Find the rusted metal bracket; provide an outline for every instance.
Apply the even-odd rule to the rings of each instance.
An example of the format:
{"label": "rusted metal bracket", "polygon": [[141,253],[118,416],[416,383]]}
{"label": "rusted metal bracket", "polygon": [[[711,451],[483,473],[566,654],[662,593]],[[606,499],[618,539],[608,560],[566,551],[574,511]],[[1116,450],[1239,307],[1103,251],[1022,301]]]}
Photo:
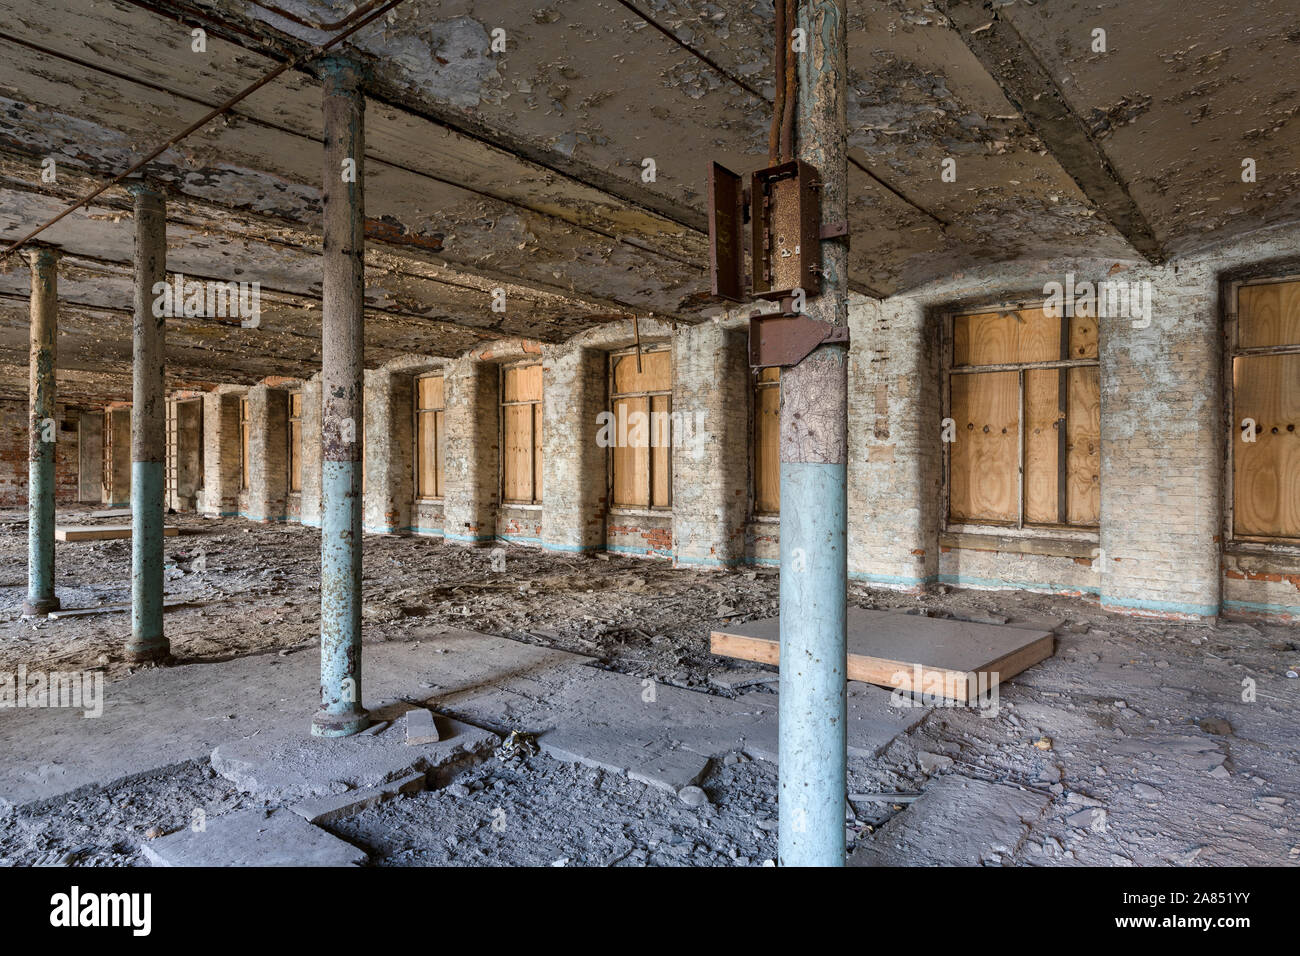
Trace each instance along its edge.
{"label": "rusted metal bracket", "polygon": [[802,314],[794,315],[757,315],[750,319],[749,334],[750,364],[752,368],[785,367],[796,365],[820,345],[832,343],[849,343],[849,330],[847,326],[835,326]]}
{"label": "rusted metal bracket", "polygon": [[820,229],[820,239],[825,240],[839,238],[848,236],[849,232],[849,223],[845,220],[822,225]]}

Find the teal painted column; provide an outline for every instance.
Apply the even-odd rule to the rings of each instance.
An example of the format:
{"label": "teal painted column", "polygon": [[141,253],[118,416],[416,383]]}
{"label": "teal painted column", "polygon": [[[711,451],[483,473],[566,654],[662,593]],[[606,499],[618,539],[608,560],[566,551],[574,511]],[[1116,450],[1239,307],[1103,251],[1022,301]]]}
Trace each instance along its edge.
{"label": "teal painted column", "polygon": [[364,103],[358,66],[343,58],[327,58],[320,63],[324,88],[324,140],[322,334],[322,419],[321,654],[320,705],[310,728],[316,736],[337,737],[356,733],[370,724],[362,702],[361,584],[362,562],[361,438],[363,426],[363,391],[364,203],[363,199]]}
{"label": "teal painted column", "polygon": [[21,611],[25,616],[43,616],[60,607],[54,584],[55,481],[56,403],[57,273],[58,250],[40,245],[27,253],[31,269],[29,382],[28,581],[28,592]]}
{"label": "teal painted column", "polygon": [[[780,600],[779,789],[779,863],[784,866],[842,866],[845,861],[846,748],[847,452],[847,349],[839,344],[820,347],[796,366],[783,369],[781,383],[780,474]],[[807,52],[795,53],[798,77],[797,132],[799,158],[815,166],[822,176],[821,215],[823,224],[847,220],[847,156],[845,0],[799,0],[797,19],[807,38]],[[821,295],[807,299],[806,315],[832,325],[847,325],[847,241],[823,240]]]}
{"label": "teal painted column", "polygon": [[131,412],[132,610],[132,629],[125,656],[131,661],[155,661],[167,658],[171,650],[163,628],[163,535],[166,416],[164,373],[164,341],[166,316],[154,310],[154,284],[166,281],[166,226],[164,197],[156,187],[145,181],[133,181],[127,187],[134,200],[135,221],[133,347],[133,395]]}

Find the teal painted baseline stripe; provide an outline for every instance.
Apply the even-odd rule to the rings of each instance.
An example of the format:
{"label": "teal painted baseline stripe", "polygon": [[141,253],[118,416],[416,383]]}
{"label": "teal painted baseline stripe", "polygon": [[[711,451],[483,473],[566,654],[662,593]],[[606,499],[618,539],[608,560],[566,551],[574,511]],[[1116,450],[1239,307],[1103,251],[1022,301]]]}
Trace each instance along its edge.
{"label": "teal painted baseline stripe", "polygon": [[1284,615],[1300,616],[1300,606],[1225,600],[1222,605],[1226,609],[1230,609]]}

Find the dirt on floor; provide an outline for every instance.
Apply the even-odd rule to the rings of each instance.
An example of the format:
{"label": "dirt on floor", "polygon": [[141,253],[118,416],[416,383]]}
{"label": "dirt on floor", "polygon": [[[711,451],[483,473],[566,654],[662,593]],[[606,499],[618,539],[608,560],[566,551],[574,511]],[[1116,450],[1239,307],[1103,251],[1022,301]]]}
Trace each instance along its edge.
{"label": "dirt on floor", "polygon": [[[931,779],[948,773],[1011,784],[1049,797],[1048,810],[1012,845],[991,846],[984,863],[1033,865],[1300,864],[1300,769],[1293,719],[1300,693],[1300,628],[1238,621],[1190,625],[1111,614],[1082,598],[941,588],[923,596],[853,586],[852,605],[990,622],[1037,622],[1057,633],[1056,655],[1001,686],[997,708],[938,707],[875,759],[851,758],[846,830],[851,844],[871,840],[890,816],[907,812]],[[773,685],[733,680],[760,666],[710,656],[707,635],[715,626],[776,615],[778,592],[775,570],[704,571],[672,568],[666,562],[613,555],[563,555],[526,548],[470,549],[418,537],[366,536],[364,566],[365,641],[402,641],[434,624],[463,628],[590,655],[612,670],[726,696],[773,693]],[[368,850],[374,865],[479,864],[592,865],[760,865],[776,857],[776,768],[734,753],[714,763],[701,785],[708,801],[698,807],[619,775],[536,756],[509,765],[493,759],[464,772],[446,789],[393,799],[326,828]],[[314,644],[318,634],[319,532],[307,528],[175,515],[181,534],[166,540],[167,599],[186,602],[166,611],[167,633],[178,661],[197,662]],[[188,824],[195,806],[211,816],[262,805],[197,761],[16,809],[0,819],[0,864],[140,865],[142,842]],[[131,674],[120,652],[130,630],[123,612],[26,623],[18,612],[25,590],[26,529],[23,515],[0,515],[0,671],[102,669],[109,681]],[[58,545],[56,575],[64,608],[129,602],[130,541],[118,540]],[[60,513],[62,524],[86,519]]]}

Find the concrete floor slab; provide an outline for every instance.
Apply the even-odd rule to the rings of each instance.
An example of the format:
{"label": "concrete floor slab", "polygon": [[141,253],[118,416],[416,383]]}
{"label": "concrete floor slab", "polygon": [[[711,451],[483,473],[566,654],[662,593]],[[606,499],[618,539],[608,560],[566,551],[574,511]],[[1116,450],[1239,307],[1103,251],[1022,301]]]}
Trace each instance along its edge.
{"label": "concrete floor slab", "polygon": [[[284,656],[262,654],[230,660],[148,669],[104,686],[104,708],[100,718],[83,718],[81,709],[0,708],[0,793],[0,804],[19,805],[58,796],[87,785],[101,785],[175,763],[207,757],[215,747],[236,738],[307,731],[319,681],[319,652],[310,647]],[[409,642],[366,644],[364,698],[371,711],[442,690],[453,697],[483,695],[520,683],[536,693],[563,680],[555,671],[580,667],[591,658],[467,631],[445,630]]]}
{"label": "concrete floor slab", "polygon": [[597,767],[611,772],[625,773],[631,778],[671,793],[698,782],[708,768],[710,758],[675,746],[669,740],[648,738],[635,727],[593,726],[579,720],[542,734],[538,742],[542,751],[557,760]]}
{"label": "concrete floor slab", "polygon": [[850,855],[850,866],[909,866],[914,865],[971,866],[1009,862],[1049,804],[1051,797],[1036,792],[953,774],[937,778],[925,788],[920,798],[890,820]]}
{"label": "concrete floor slab", "polygon": [[312,798],[293,805],[289,809],[312,824],[322,824],[345,818],[400,794],[416,793],[426,789],[427,782],[426,773],[416,772],[379,787],[360,790],[350,790],[340,794]]}
{"label": "concrete floor slab", "polygon": [[462,768],[489,757],[501,741],[496,734],[435,714],[440,740],[422,745],[408,745],[400,727],[392,727],[377,736],[326,739],[291,730],[242,738],[219,745],[211,754],[212,767],[241,790],[273,800],[288,802],[381,788],[419,773],[443,783]]}
{"label": "concrete floor slab", "polygon": [[309,823],[301,817],[287,810],[247,810],[208,820],[204,830],[197,832],[191,829],[181,830],[143,844],[144,855],[156,866],[208,867],[257,866],[293,866],[326,867],[363,865],[368,858],[365,852]]}
{"label": "concrete floor slab", "polygon": [[[19,805],[211,754],[213,766],[243,790],[286,802],[339,798],[351,792],[377,790],[417,772],[429,775],[434,786],[470,762],[485,758],[497,744],[496,733],[516,729],[542,734],[539,742],[552,756],[616,770],[672,792],[699,780],[710,760],[738,750],[773,762],[777,755],[777,695],[758,691],[730,699],[587,666],[591,658],[472,632],[455,630],[424,635],[408,642],[365,645],[365,698],[375,720],[392,722],[380,732],[326,742],[307,733],[318,664],[314,649],[283,656],[260,655],[223,662],[147,670],[106,686],[104,715],[90,720],[67,710],[11,711],[0,714],[0,745],[10,756],[0,767],[0,799]],[[890,709],[888,692],[867,685],[849,684],[849,752],[872,757],[920,720],[926,709]],[[405,744],[403,713],[422,705],[450,715],[439,717],[439,742],[416,746]]]}

